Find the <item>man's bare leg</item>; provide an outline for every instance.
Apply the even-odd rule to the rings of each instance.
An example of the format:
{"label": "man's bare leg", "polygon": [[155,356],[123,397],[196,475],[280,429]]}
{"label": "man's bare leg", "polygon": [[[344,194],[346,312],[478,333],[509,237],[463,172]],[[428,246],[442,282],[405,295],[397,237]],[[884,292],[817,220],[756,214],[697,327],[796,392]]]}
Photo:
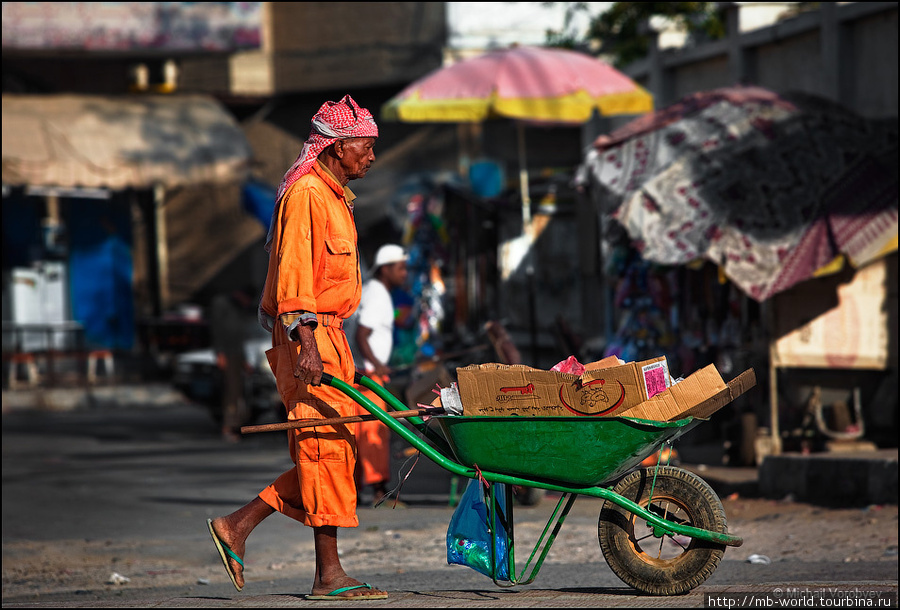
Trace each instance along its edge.
{"label": "man's bare leg", "polygon": [[[315,595],[325,595],[337,589],[362,584],[361,582],[348,576],[342,568],[338,554],[336,536],[337,528],[332,526],[313,527],[316,558],[316,571],[314,583],[311,593]],[[361,588],[340,593],[340,597],[362,596],[386,593],[377,589]]]}
{"label": "man's bare leg", "polygon": [[[226,516],[217,518],[212,521],[212,527],[219,539],[229,547],[239,557],[244,558],[246,540],[255,527],[275,511],[274,509],[264,502],[257,496],[245,506]],[[235,575],[235,579],[239,587],[244,586],[243,568],[238,562],[229,557],[228,561]]]}

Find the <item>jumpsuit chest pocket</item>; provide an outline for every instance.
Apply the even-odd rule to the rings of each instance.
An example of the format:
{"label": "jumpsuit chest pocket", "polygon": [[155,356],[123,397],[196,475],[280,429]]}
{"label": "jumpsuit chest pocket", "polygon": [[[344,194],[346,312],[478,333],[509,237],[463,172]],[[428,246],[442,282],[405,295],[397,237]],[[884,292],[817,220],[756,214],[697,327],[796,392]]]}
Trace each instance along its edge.
{"label": "jumpsuit chest pocket", "polygon": [[355,250],[354,243],[350,240],[342,238],[330,237],[325,240],[326,249],[324,265],[324,278],[328,281],[335,283],[345,282],[355,277]]}

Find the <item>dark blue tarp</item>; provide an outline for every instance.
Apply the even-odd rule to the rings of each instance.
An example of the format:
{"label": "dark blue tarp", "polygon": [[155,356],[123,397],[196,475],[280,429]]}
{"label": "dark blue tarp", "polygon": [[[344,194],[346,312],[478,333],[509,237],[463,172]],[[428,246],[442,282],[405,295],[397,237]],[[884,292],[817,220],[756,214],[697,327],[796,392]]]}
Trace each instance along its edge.
{"label": "dark blue tarp", "polygon": [[118,349],[130,349],[133,345],[135,330],[132,279],[132,237],[130,207],[119,200],[104,201],[77,199],[67,199],[64,205],[69,238],[69,259],[72,317],[83,325],[87,345]]}
{"label": "dark blue tarp", "polygon": [[267,184],[252,180],[245,183],[243,190],[243,205],[245,210],[260,221],[266,230],[268,230],[275,203],[276,190]]}

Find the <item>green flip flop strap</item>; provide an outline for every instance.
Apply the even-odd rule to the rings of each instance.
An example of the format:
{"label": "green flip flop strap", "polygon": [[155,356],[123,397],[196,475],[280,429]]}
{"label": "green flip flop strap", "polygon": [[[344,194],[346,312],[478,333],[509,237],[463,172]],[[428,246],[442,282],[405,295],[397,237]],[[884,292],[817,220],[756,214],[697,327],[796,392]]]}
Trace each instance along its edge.
{"label": "green flip flop strap", "polygon": [[337,589],[327,594],[329,596],[337,596],[344,592],[358,589],[363,588],[371,589],[373,588],[369,583],[365,583],[358,585],[345,587]]}
{"label": "green flip flop strap", "polygon": [[220,543],[223,549],[228,556],[238,562],[243,569],[244,564],[241,558],[236,554],[226,545],[220,541]]}

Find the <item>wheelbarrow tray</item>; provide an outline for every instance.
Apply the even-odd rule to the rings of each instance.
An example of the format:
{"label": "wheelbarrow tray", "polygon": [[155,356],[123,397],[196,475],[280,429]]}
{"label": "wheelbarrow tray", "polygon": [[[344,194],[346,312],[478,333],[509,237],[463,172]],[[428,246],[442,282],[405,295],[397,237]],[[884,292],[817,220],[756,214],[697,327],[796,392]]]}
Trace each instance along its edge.
{"label": "wheelbarrow tray", "polygon": [[666,442],[676,438],[704,420],[690,417],[670,422],[654,421],[623,417],[541,417],[441,416],[436,418],[458,462],[466,466],[525,478],[547,480],[580,486],[595,486],[614,480],[632,469]]}

